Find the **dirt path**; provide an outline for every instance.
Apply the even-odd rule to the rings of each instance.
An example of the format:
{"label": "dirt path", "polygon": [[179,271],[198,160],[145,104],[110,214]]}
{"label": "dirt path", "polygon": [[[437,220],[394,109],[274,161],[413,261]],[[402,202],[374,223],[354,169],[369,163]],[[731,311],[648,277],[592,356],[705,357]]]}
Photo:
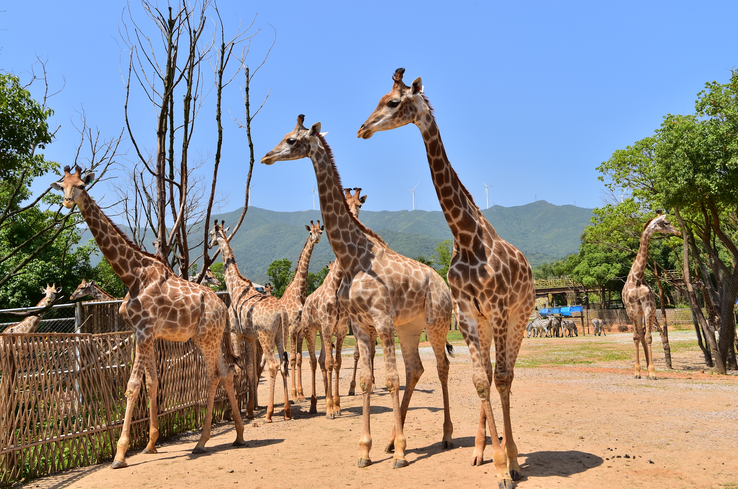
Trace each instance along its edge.
{"label": "dirt path", "polygon": [[[544,488],[712,488],[738,488],[738,460],[734,457],[738,430],[738,377],[701,374],[700,353],[693,348],[676,348],[675,363],[681,370],[664,374],[663,353],[656,353],[660,381],[635,380],[631,377],[630,360],[518,368],[513,386],[513,426],[524,478],[516,486],[521,489]],[[217,425],[205,455],[191,456],[199,432],[164,441],[156,455],[129,454],[129,468],[113,471],[106,465],[77,470],[30,482],[27,487],[56,488],[176,488],[195,485],[199,488],[234,487],[264,488],[301,487],[355,487],[361,485],[375,488],[450,487],[496,487],[489,445],[485,454],[488,461],[481,467],[470,467],[480,404],[470,380],[470,360],[463,347],[457,354],[452,360],[450,387],[455,449],[441,451],[442,401],[432,354],[424,354],[425,372],[413,397],[406,425],[409,467],[393,471],[391,454],[384,453],[384,446],[391,432],[392,416],[390,398],[385,389],[379,387],[372,398],[373,465],[365,469],[356,468],[361,422],[361,396],[342,397],[343,416],[335,420],[325,419],[323,397],[318,402],[319,415],[307,415],[307,403],[293,404],[294,421],[281,421],[279,405],[272,424],[263,423],[264,410],[246,430],[247,448],[234,448],[230,444],[236,437],[231,423]],[[595,340],[591,337],[525,340],[521,356],[523,361],[547,348],[595,344],[610,348],[632,347],[632,335],[621,334]],[[382,356],[377,357],[377,382],[384,385]],[[347,392],[350,370],[344,367],[342,393]],[[686,333],[671,338],[675,345],[691,337]],[[500,424],[499,401],[494,411]]]}

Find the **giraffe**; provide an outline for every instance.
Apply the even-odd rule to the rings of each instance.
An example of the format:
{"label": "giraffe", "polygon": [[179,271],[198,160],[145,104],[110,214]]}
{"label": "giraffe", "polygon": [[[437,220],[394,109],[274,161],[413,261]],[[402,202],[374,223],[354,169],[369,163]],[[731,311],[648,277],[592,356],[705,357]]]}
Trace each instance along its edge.
{"label": "giraffe", "polygon": [[[223,258],[225,281],[231,300],[231,306],[229,310],[230,319],[235,336],[239,336],[246,340],[248,347],[246,359],[250,393],[247,408],[247,416],[253,419],[254,401],[256,394],[258,374],[257,369],[257,353],[256,342],[259,342],[265,354],[270,375],[269,394],[269,402],[266,414],[266,421],[271,423],[274,410],[274,394],[277,371],[281,371],[284,387],[284,419],[288,421],[291,417],[287,380],[288,360],[284,347],[286,339],[287,315],[280,302],[276,297],[258,292],[251,281],[241,275],[227,237],[228,229],[224,229],[224,223],[216,220],[210,234],[210,247],[219,246]],[[279,357],[283,362],[278,361],[273,354],[276,345]]]}
{"label": "giraffe", "polygon": [[[418,348],[420,335],[425,327],[434,351],[443,394],[444,412],[442,448],[451,448],[453,427],[450,416],[448,392],[449,363],[445,350],[445,342],[451,319],[451,302],[448,288],[438,273],[428,266],[400,255],[390,249],[382,239],[358,221],[348,209],[332,154],[320,130],[321,125],[318,121],[308,129],[303,126],[304,116],[300,115],[294,130],[287,134],[278,145],[260,160],[265,164],[310,157],[316,174],[321,210],[327,236],[338,261],[345,275],[338,290],[338,301],[348,314],[361,349],[362,366],[360,380],[363,391],[363,426],[358,467],[371,465],[369,454],[372,443],[370,428],[370,405],[372,378],[370,363],[370,331],[373,326],[381,339],[385,359],[386,383],[393,403],[394,427],[386,451],[394,450],[393,468],[408,466],[405,453],[407,443],[403,428],[410,399],[423,370]],[[400,384],[395,352],[394,332],[398,335],[405,365],[406,385],[401,405],[399,395]]]}
{"label": "giraffe", "polygon": [[125,457],[129,445],[132,417],[145,371],[150,413],[149,441],[143,453],[156,453],[155,444],[159,434],[157,414],[158,410],[158,383],[154,350],[155,339],[184,342],[191,338],[203,354],[207,375],[207,407],[202,434],[192,453],[203,453],[205,444],[210,436],[214,400],[218,383],[222,382],[229,399],[236,429],[235,446],[246,445],[243,436],[243,424],[234,391],[233,372],[227,369],[221,353],[222,337],[228,326],[227,308],[211,289],[178,277],[161,258],[142,251],[107,217],[87,192],[86,187],[94,178],[94,173],[85,173],[77,166],[73,174],[67,165],[62,180],[51,184],[51,188],[64,192],[63,206],[70,209],[77,205],[101,251],[128,290],[119,310],[121,316],[131,327],[134,332],[136,348],[134,362],[125,395],[127,399],[125,418],[112,467],[116,469],[128,466]]}
{"label": "giraffe", "polygon": [[[377,107],[358,131],[357,137],[368,139],[377,131],[389,130],[412,123],[419,127],[425,146],[432,179],[443,212],[454,238],[453,253],[447,276],[460,329],[470,350],[473,366],[472,380],[482,403],[472,462],[473,466],[482,464],[486,442],[485,424],[489,424],[498,486],[509,489],[520,476],[520,467],[517,461],[518,451],[513,438],[510,416],[510,390],[514,375],[514,367],[529,316],[534,307],[535,296],[531,267],[521,252],[501,238],[483,215],[448,160],[431,106],[424,94],[421,77],[416,78],[409,87],[402,81],[404,67],[394,72],[392,90],[380,99]],[[500,397],[503,417],[503,437],[501,443],[498,437],[490,401],[490,385],[493,378]],[[490,347],[494,339],[496,363],[493,371],[490,360]]]}
{"label": "giraffe", "polygon": [[309,233],[305,244],[299,256],[297,265],[294,275],[279,301],[287,313],[289,328],[289,335],[291,347],[290,361],[293,373],[292,378],[292,399],[297,398],[296,379],[296,352],[298,341],[298,335],[300,327],[300,319],[306,298],[308,272],[310,259],[314,248],[320,240],[323,232],[320,222],[315,223],[311,220],[309,225],[304,225]]}
{"label": "giraffe", "polygon": [[88,281],[84,277],[81,283],[75,290],[70,297],[70,300],[75,300],[88,295],[92,295],[94,301],[112,301],[119,300],[106,292],[96,284],[94,280]]}
{"label": "giraffe", "polygon": [[646,223],[641,236],[639,249],[622,291],[622,299],[627,313],[634,325],[634,339],[635,351],[634,378],[641,379],[641,368],[639,354],[639,344],[642,345],[647,366],[647,378],[655,381],[656,377],[651,348],[652,340],[651,332],[656,320],[656,306],[654,293],[643,278],[648,258],[649,243],[652,236],[656,233],[680,235],[679,231],[668,222],[666,214],[660,214]]}
{"label": "giraffe", "polygon": [[[203,285],[209,286],[220,287],[221,283],[214,275],[212,271],[208,268],[206,271],[201,283]],[[193,282],[194,282],[197,276],[193,276],[188,279]]]}
{"label": "giraffe", "polygon": [[[18,323],[8,328],[1,333],[0,334],[25,334],[34,333],[46,311],[42,311],[33,315],[30,315]],[[62,290],[61,286],[57,289],[55,285],[49,286],[47,282],[45,289],[43,286],[40,289],[44,296],[36,305],[35,307],[43,307],[52,304],[56,298],[56,294],[60,294]]]}
{"label": "giraffe", "polygon": [[263,294],[268,296],[272,296],[273,286],[271,283],[266,283],[263,287]]}

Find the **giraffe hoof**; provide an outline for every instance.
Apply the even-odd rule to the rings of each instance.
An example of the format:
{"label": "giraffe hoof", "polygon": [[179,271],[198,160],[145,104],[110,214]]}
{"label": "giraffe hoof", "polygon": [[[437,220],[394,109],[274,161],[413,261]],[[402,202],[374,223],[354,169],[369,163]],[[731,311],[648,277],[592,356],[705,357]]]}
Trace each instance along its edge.
{"label": "giraffe hoof", "polygon": [[405,467],[409,465],[409,461],[402,459],[395,459],[393,465],[393,469],[401,468]]}
{"label": "giraffe hoof", "polygon": [[232,446],[245,446],[247,445],[245,441],[243,440],[237,440],[233,442]]}
{"label": "giraffe hoof", "polygon": [[331,419],[331,420],[335,419],[335,414],[333,413],[327,413],[326,416],[327,419]]}
{"label": "giraffe hoof", "polygon": [[510,472],[512,480],[515,481],[517,481],[521,479],[521,474],[519,471],[515,470],[511,470]]}
{"label": "giraffe hoof", "polygon": [[484,462],[483,455],[475,455],[472,459],[471,465],[474,466],[481,466]]}
{"label": "giraffe hoof", "polygon": [[192,451],[192,454],[199,454],[206,453],[206,451],[204,448],[196,446]]}
{"label": "giraffe hoof", "polygon": [[389,442],[385,448],[385,453],[393,453],[395,448],[394,443],[394,441],[390,442]]}
{"label": "giraffe hoof", "polygon": [[360,468],[365,468],[371,465],[372,463],[372,461],[370,459],[366,458],[360,458],[358,461],[357,466]]}
{"label": "giraffe hoof", "polygon": [[154,448],[155,449],[144,448],[142,452],[144,454],[156,454],[157,452],[158,451]]}
{"label": "giraffe hoof", "polygon": [[309,410],[309,414],[317,414],[317,409],[316,407],[311,405],[311,406]]}
{"label": "giraffe hoof", "polygon": [[452,441],[443,440],[441,444],[441,447],[443,450],[452,449],[454,448],[454,445]]}
{"label": "giraffe hoof", "polygon": [[508,479],[504,479],[498,482],[498,488],[501,489],[512,489],[514,488],[514,484],[512,480]]}
{"label": "giraffe hoof", "polygon": [[298,396],[298,401],[301,402],[305,402],[306,398],[303,396]]}
{"label": "giraffe hoof", "polygon": [[350,396],[354,396],[355,394],[355,389],[349,389],[348,394]]}
{"label": "giraffe hoof", "polygon": [[112,465],[111,464],[111,469],[118,469],[127,467],[129,465],[124,461],[114,461]]}
{"label": "giraffe hoof", "polygon": [[641,379],[641,375],[639,374],[637,374],[633,377],[636,379]]}

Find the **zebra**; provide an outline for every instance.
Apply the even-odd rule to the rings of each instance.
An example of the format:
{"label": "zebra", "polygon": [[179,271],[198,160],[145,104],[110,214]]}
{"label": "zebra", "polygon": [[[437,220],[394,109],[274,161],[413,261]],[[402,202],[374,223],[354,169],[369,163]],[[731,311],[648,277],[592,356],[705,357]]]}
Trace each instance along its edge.
{"label": "zebra", "polygon": [[604,331],[604,326],[602,320],[598,318],[592,318],[592,323],[594,331],[594,335],[598,336],[601,335],[607,335]]}

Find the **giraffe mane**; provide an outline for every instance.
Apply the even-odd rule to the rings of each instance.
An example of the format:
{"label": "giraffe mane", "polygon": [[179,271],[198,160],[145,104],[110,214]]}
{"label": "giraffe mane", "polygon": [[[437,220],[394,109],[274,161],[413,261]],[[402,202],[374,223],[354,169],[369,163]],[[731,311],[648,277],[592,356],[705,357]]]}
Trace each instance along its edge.
{"label": "giraffe mane", "polygon": [[646,229],[652,221],[658,217],[660,216],[657,216],[650,219],[644,224],[643,231],[647,230]]}
{"label": "giraffe mane", "polygon": [[[474,205],[478,210],[478,206],[475,202],[471,193],[466,189],[453,166],[449,165],[450,170],[456,178],[456,180],[461,188],[466,197],[469,199],[470,203]],[[425,93],[420,93],[427,106],[433,122],[437,124],[435,116],[435,112],[428,98]]]}
{"label": "giraffe mane", "polygon": [[[349,217],[357,226],[361,231],[377,240],[381,244],[388,247],[387,243],[377,234],[358,220],[350,211],[347,201],[343,198],[343,203]],[[335,163],[332,151],[330,147],[322,135],[318,134],[317,136],[321,142],[328,156],[336,178],[336,184],[341,188],[343,188],[340,176]]]}

